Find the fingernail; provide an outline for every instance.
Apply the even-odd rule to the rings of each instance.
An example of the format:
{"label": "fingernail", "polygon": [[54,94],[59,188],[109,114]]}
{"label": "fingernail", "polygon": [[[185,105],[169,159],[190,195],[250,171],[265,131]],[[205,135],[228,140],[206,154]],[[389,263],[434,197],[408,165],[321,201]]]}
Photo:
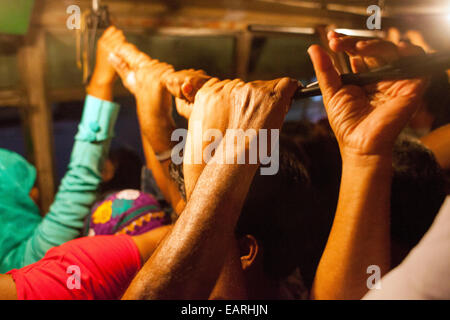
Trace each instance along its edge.
{"label": "fingernail", "polygon": [[183,85],[183,93],[188,95],[192,92],[193,88],[193,86],[189,83],[187,83]]}

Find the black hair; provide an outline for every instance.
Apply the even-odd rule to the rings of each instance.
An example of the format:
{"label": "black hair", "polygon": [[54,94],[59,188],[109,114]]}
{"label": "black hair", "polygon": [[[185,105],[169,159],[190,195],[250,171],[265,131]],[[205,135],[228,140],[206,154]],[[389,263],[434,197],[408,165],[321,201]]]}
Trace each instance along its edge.
{"label": "black hair", "polygon": [[[391,242],[402,249],[402,256],[393,257],[392,261],[401,261],[408,252],[419,242],[431,225],[445,197],[445,176],[431,151],[414,138],[404,135],[400,135],[395,144],[393,151],[393,173],[391,193]],[[299,147],[303,149],[310,158],[308,170],[311,176],[311,185],[313,186],[315,203],[315,213],[311,220],[305,223],[309,230],[299,247],[301,251],[299,265],[305,285],[311,287],[315,273],[327,241],[332,225],[338,200],[342,165],[338,144],[336,139],[327,120],[314,125],[301,123],[290,124],[285,132],[290,134]]]}
{"label": "black hair", "polygon": [[433,153],[418,140],[405,135],[401,135],[396,142],[393,153],[393,165],[394,173],[392,181],[391,198],[391,239],[407,250],[411,250],[419,241],[430,227],[444,200],[446,195],[445,190],[445,179],[444,174]]}
{"label": "black hair", "polygon": [[140,189],[141,170],[142,170],[143,163],[137,152],[126,147],[118,147],[110,151],[108,158],[113,164],[115,168],[114,175],[112,179],[101,184],[99,190],[100,198],[102,198],[108,194],[125,189]]}
{"label": "black hair", "polygon": [[325,247],[332,224],[337,204],[339,191],[341,167],[341,162],[339,149],[336,138],[330,127],[327,118],[316,123],[305,120],[287,122],[283,125],[282,132],[283,135],[288,135],[296,145],[296,149],[302,150],[304,157],[302,161],[305,165],[310,175],[311,185],[313,214],[305,216],[306,219],[302,225],[301,233],[302,235],[301,242],[298,246],[298,263],[304,284],[309,288],[311,287],[317,267]]}
{"label": "black hair", "polygon": [[450,86],[449,79],[447,73],[444,71],[433,75],[430,79],[430,81],[423,98],[426,105],[426,109],[433,115],[434,119],[431,130],[433,130],[439,127],[450,123]]}

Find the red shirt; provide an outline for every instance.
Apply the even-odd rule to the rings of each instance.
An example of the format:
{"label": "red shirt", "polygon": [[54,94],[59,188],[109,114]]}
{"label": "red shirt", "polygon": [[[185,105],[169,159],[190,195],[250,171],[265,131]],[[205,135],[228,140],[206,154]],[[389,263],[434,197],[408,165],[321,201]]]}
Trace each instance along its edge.
{"label": "red shirt", "polygon": [[44,258],[37,262],[20,269],[14,269],[8,272],[14,279],[17,290],[18,300],[103,300],[120,299],[136,274],[141,267],[141,261],[138,249],[131,237],[126,235],[108,235],[104,236],[86,237],[70,241],[58,247],[53,248],[48,251]]}

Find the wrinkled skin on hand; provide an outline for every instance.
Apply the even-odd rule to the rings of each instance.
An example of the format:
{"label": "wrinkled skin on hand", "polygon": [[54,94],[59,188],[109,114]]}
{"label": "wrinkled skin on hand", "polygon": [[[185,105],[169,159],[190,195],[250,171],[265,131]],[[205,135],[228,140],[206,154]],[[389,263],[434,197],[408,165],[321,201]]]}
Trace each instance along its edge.
{"label": "wrinkled skin on hand", "polygon": [[[197,92],[211,77],[207,75],[204,71],[191,69],[178,71],[174,70],[173,66],[152,58],[140,51],[133,45],[127,42],[124,38],[122,43],[113,43],[108,49],[113,53],[109,56],[109,60],[119,74],[126,88],[137,97],[141,97],[148,94],[147,82],[157,83],[157,85],[165,88],[169,93],[178,98],[193,102]],[[188,118],[189,114],[182,111],[180,114]]]}
{"label": "wrinkled skin on hand", "polygon": [[288,78],[284,78],[268,81],[255,81],[246,83],[239,79],[221,81],[216,78],[212,78],[197,92],[194,103],[191,103],[177,99],[179,104],[184,108],[192,110],[189,120],[190,124],[194,121],[200,121],[204,130],[209,129],[217,129],[224,133],[226,129],[253,129],[257,130],[262,129],[279,129],[290,106],[291,100],[295,91],[299,86],[298,81]]}
{"label": "wrinkled skin on hand", "polygon": [[[198,91],[211,77],[209,76],[202,70],[186,69],[188,70],[182,70],[166,74],[163,79],[167,89],[176,97],[181,98],[190,102],[194,102],[194,99]],[[189,118],[189,113],[181,113],[184,117]]]}
{"label": "wrinkled skin on hand", "polygon": [[[314,44],[308,51],[313,62],[323,97],[330,124],[336,136],[343,154],[368,155],[390,155],[395,139],[414,113],[422,103],[421,98],[426,86],[426,79],[414,79],[390,81],[383,81],[370,85],[362,87],[351,85],[343,85],[329,57],[323,49]],[[353,72],[364,72],[381,66],[405,56],[424,54],[419,48],[408,46],[404,44],[396,46],[392,43],[381,40],[374,40],[362,41],[357,38],[340,35],[331,31],[328,36],[331,49],[337,52],[345,51],[349,54]]]}
{"label": "wrinkled skin on hand", "polygon": [[277,129],[281,128],[284,118],[290,106],[293,95],[299,85],[298,81],[289,78],[285,78],[268,81],[257,81],[246,83],[239,79],[221,81],[217,78],[213,78],[203,85],[196,95],[194,104],[180,99],[176,100],[181,108],[192,110],[189,120],[189,132],[187,137],[184,158],[184,169],[186,192],[189,197],[205,164],[203,159],[202,164],[194,164],[194,150],[200,146],[202,152],[210,142],[194,140],[202,138],[193,135],[194,125],[200,124],[203,134],[209,129],[213,129],[224,137],[227,129],[240,129],[244,130],[253,129],[258,133],[258,129]]}

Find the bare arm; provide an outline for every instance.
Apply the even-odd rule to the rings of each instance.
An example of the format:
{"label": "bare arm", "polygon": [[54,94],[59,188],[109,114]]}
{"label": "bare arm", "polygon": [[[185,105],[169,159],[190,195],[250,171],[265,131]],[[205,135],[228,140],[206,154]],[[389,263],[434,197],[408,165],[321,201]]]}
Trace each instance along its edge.
{"label": "bare arm", "polygon": [[[309,51],[323,95],[326,108],[330,123],[339,143],[343,164],[341,185],[337,209],[331,232],[315,276],[312,292],[312,297],[316,299],[360,299],[367,290],[367,268],[372,265],[378,266],[382,274],[388,272],[390,267],[390,230],[389,226],[390,208],[390,191],[392,164],[392,150],[396,137],[418,107],[426,82],[420,79],[397,81],[384,81],[372,86],[361,87],[351,86],[343,86],[326,53],[317,46],[312,46]],[[329,33],[330,48],[336,51],[345,51],[349,54],[352,67],[355,72],[365,71],[397,59],[401,56],[417,52],[415,48],[398,47],[389,42],[377,40],[365,41]]]}
{"label": "bare arm", "polygon": [[[208,297],[214,285],[234,239],[234,230],[245,198],[258,165],[234,164],[225,164],[222,147],[227,146],[226,140],[230,138],[226,133],[211,161],[207,164],[196,182],[195,187],[185,209],[176,223],[171,233],[165,239],[147,263],[138,274],[124,295],[124,299],[204,299]],[[276,129],[280,128],[292,96],[298,85],[296,81],[285,79],[249,84],[245,84],[239,80],[221,82],[215,78],[205,84],[197,94],[190,119],[196,118],[203,128],[212,128],[221,115],[228,115],[227,128],[244,130],[261,128]],[[232,156],[247,154],[249,145],[233,147]],[[219,112],[208,112],[216,109]]]}
{"label": "bare arm", "polygon": [[367,292],[366,281],[368,277],[367,268],[371,265],[377,265],[383,274],[389,270],[390,262],[390,247],[389,208],[392,163],[389,157],[368,156],[364,157],[347,156],[343,158],[343,165],[341,183],[337,210],[328,241],[316,273],[313,289],[313,297],[317,299],[335,299],[360,298]]}
{"label": "bare arm", "polygon": [[175,143],[171,139],[171,134],[176,128],[171,114],[172,108],[172,102],[170,93],[167,90],[162,80],[164,74],[170,73],[174,73],[173,67],[169,65],[153,59],[138,50],[135,46],[123,41],[121,44],[109,49],[115,53],[110,58],[111,63],[117,71],[126,87],[135,95],[137,106],[137,113],[140,126],[144,153],[146,160],[146,165],[151,171],[159,187],[165,198],[172,206],[178,215],[184,206],[184,201],[178,191],[176,183],[170,178],[169,169],[170,159],[162,162],[157,159],[156,155],[171,150]]}
{"label": "bare arm", "polygon": [[16,286],[14,281],[10,275],[0,274],[0,300],[17,300],[17,293]]}
{"label": "bare arm", "polygon": [[210,165],[206,166],[199,179],[191,199],[180,217],[177,221],[170,235],[162,243],[133,281],[123,298],[128,299],[207,299],[219,274],[224,259],[234,236],[234,228],[254,174],[257,167],[238,165]]}

